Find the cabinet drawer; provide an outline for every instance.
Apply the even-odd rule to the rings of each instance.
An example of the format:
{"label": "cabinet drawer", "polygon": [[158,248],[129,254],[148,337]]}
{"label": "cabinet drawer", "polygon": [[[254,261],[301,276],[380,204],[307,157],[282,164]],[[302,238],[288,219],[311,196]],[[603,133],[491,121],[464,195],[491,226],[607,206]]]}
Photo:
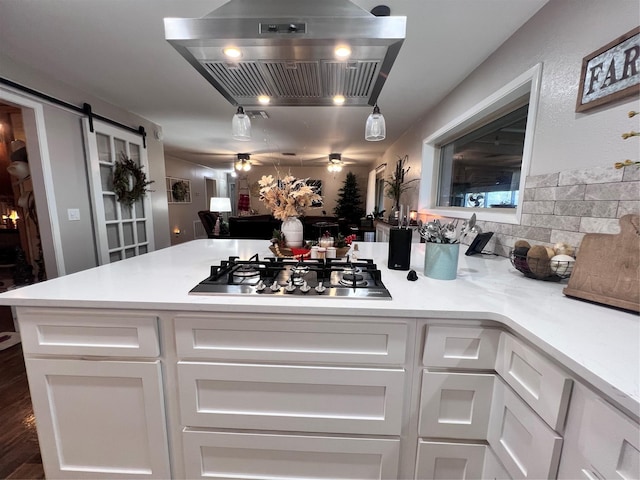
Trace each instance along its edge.
{"label": "cabinet drawer", "polygon": [[437,367],[493,370],[499,343],[500,331],[496,329],[465,327],[439,326],[429,326],[427,329],[423,359],[424,366]]}
{"label": "cabinet drawer", "polygon": [[549,426],[504,383],[497,377],[494,385],[493,402],[488,435],[487,439],[491,447],[512,478],[531,479],[555,478],[562,444],[562,437],[558,436]]}
{"label": "cabinet drawer", "polygon": [[404,389],[404,371],[400,369],[373,369],[260,365],[216,364],[189,362],[179,362],[178,371],[182,425],[187,426],[315,432],[400,435]]}
{"label": "cabinet drawer", "polygon": [[472,480],[483,478],[482,474],[485,454],[487,446],[479,444],[449,443],[424,441],[420,440],[418,444],[418,448],[415,477],[416,480],[457,479],[463,480],[467,479]]}
{"label": "cabinet drawer", "polygon": [[419,424],[419,430],[418,435],[422,437],[434,437],[485,440],[487,435],[488,426],[495,375],[487,374],[441,373],[424,371],[422,379]]}
{"label": "cabinet drawer", "polygon": [[587,480],[606,479],[640,479],[640,426],[606,403],[600,398],[582,386],[576,385],[572,397],[567,424],[565,440],[558,478],[569,479],[581,478]]}
{"label": "cabinet drawer", "polygon": [[19,309],[19,316],[22,342],[25,354],[42,354],[83,356],[87,355],[129,357],[157,357],[159,353],[158,318],[152,314],[137,314],[124,311],[59,309],[52,310],[42,309]]}
{"label": "cabinet drawer", "polygon": [[401,365],[405,364],[405,352],[408,332],[406,323],[359,323],[346,321],[309,321],[251,320],[240,318],[220,318],[209,316],[177,316],[175,320],[176,338],[178,354],[182,358],[234,361],[290,361],[310,363],[366,364]]}
{"label": "cabinet drawer", "polygon": [[280,479],[290,478],[319,480],[350,479],[396,479],[398,473],[399,439],[376,439],[318,436],[309,436],[197,431],[186,429],[183,433],[184,457],[187,478]]}
{"label": "cabinet drawer", "polygon": [[573,381],[561,369],[534,350],[507,333],[502,333],[496,366],[496,370],[505,381],[555,430],[559,432],[563,429]]}

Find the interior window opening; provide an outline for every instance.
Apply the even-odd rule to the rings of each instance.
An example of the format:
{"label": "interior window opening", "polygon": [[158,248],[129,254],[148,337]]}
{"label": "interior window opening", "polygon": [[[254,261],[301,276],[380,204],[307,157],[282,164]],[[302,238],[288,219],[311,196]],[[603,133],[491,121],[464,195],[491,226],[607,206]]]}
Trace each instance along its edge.
{"label": "interior window opening", "polygon": [[517,208],[519,201],[519,188],[529,107],[528,103],[491,121],[440,147],[440,167],[438,199],[437,205],[445,207],[489,208]]}

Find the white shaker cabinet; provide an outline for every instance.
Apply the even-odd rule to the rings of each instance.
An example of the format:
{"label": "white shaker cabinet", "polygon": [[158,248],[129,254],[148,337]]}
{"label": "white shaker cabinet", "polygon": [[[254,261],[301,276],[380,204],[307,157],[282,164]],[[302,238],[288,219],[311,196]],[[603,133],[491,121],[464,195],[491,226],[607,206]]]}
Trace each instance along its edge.
{"label": "white shaker cabinet", "polygon": [[27,369],[46,478],[133,479],[137,478],[348,479],[495,479],[550,478],[599,480],[640,478],[640,430],[637,423],[581,384],[579,379],[550,356],[495,321],[334,315],[266,314],[170,311],[164,312],[76,308],[23,307],[18,309]]}
{"label": "white shaker cabinet", "polygon": [[582,385],[577,385],[573,393],[567,423],[564,448],[557,478],[568,480],[582,479],[587,480],[618,479],[630,480],[640,478],[640,426],[608,404],[595,394]]}
{"label": "white shaker cabinet", "polygon": [[[563,424],[572,382],[561,370],[524,343],[500,329],[457,325],[427,325],[422,358],[424,366],[421,381],[418,434],[419,440],[416,479],[461,478],[552,478],[556,475],[563,437],[553,429]],[[517,395],[513,388],[524,391],[530,397]],[[552,428],[545,422],[544,417],[552,424]]]}
{"label": "white shaker cabinet", "polygon": [[389,233],[391,226],[388,224],[378,221],[375,224],[375,228],[376,242],[389,242]]}
{"label": "white shaker cabinet", "polygon": [[178,361],[177,371],[184,465],[187,478],[225,478],[264,479],[268,478],[381,480],[397,478],[406,393],[406,354],[409,326],[403,321],[356,321],[352,318],[302,316],[298,319],[292,312],[283,321],[283,316],[266,315],[260,320],[238,314],[181,314],[174,317]]}
{"label": "white shaker cabinet", "polygon": [[26,358],[26,364],[34,411],[37,421],[39,438],[49,440],[39,442],[47,479],[95,478],[102,479],[166,478],[170,476],[160,362],[64,360],[45,358]]}
{"label": "white shaker cabinet", "polygon": [[487,438],[490,445],[513,479],[537,479],[555,478],[562,445],[562,437],[553,430],[498,377],[494,386],[493,402]]}
{"label": "white shaker cabinet", "polygon": [[158,317],[151,313],[134,313],[122,311],[78,309],[44,309],[21,309],[19,313],[26,367],[46,477],[50,479],[92,478],[99,479],[170,478],[171,474],[169,462],[162,376],[159,354]]}

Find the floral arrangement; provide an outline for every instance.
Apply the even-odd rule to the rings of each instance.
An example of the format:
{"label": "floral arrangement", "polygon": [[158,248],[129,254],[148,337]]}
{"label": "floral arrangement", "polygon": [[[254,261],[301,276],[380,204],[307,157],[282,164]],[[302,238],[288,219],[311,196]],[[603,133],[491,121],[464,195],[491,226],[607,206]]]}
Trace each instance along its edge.
{"label": "floral arrangement", "polygon": [[426,242],[433,243],[442,243],[449,244],[460,243],[461,239],[471,232],[478,234],[483,232],[476,224],[476,215],[474,213],[469,220],[465,220],[459,233],[457,228],[458,219],[452,221],[443,225],[438,219],[428,222],[420,227],[418,231],[421,236]]}
{"label": "floral arrangement", "polygon": [[297,179],[291,175],[287,176],[282,179],[275,179],[272,175],[263,176],[259,181],[260,191],[260,195],[259,199],[270,209],[274,217],[281,220],[291,217],[302,215],[306,207],[311,207],[313,202],[318,202],[322,200],[321,196],[317,194],[313,188],[306,183],[307,179]]}
{"label": "floral arrangement", "polygon": [[419,229],[419,233],[426,242],[437,243],[459,243],[458,233],[456,228],[457,222],[448,223],[443,225],[438,219],[429,222]]}
{"label": "floral arrangement", "polygon": [[358,237],[354,234],[348,235],[349,236],[344,236],[340,233],[339,232],[335,242],[335,246],[338,248],[342,248],[350,246],[357,238]]}

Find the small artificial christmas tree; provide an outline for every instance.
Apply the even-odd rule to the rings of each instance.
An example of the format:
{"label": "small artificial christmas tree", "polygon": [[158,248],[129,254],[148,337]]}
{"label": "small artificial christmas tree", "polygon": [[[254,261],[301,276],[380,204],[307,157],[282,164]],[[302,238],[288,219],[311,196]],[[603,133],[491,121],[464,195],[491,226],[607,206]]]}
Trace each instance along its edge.
{"label": "small artificial christmas tree", "polygon": [[339,197],[334,212],[337,217],[347,219],[350,224],[358,224],[360,219],[364,216],[364,209],[362,208],[360,194],[355,174],[348,172],[343,186],[339,191]]}

